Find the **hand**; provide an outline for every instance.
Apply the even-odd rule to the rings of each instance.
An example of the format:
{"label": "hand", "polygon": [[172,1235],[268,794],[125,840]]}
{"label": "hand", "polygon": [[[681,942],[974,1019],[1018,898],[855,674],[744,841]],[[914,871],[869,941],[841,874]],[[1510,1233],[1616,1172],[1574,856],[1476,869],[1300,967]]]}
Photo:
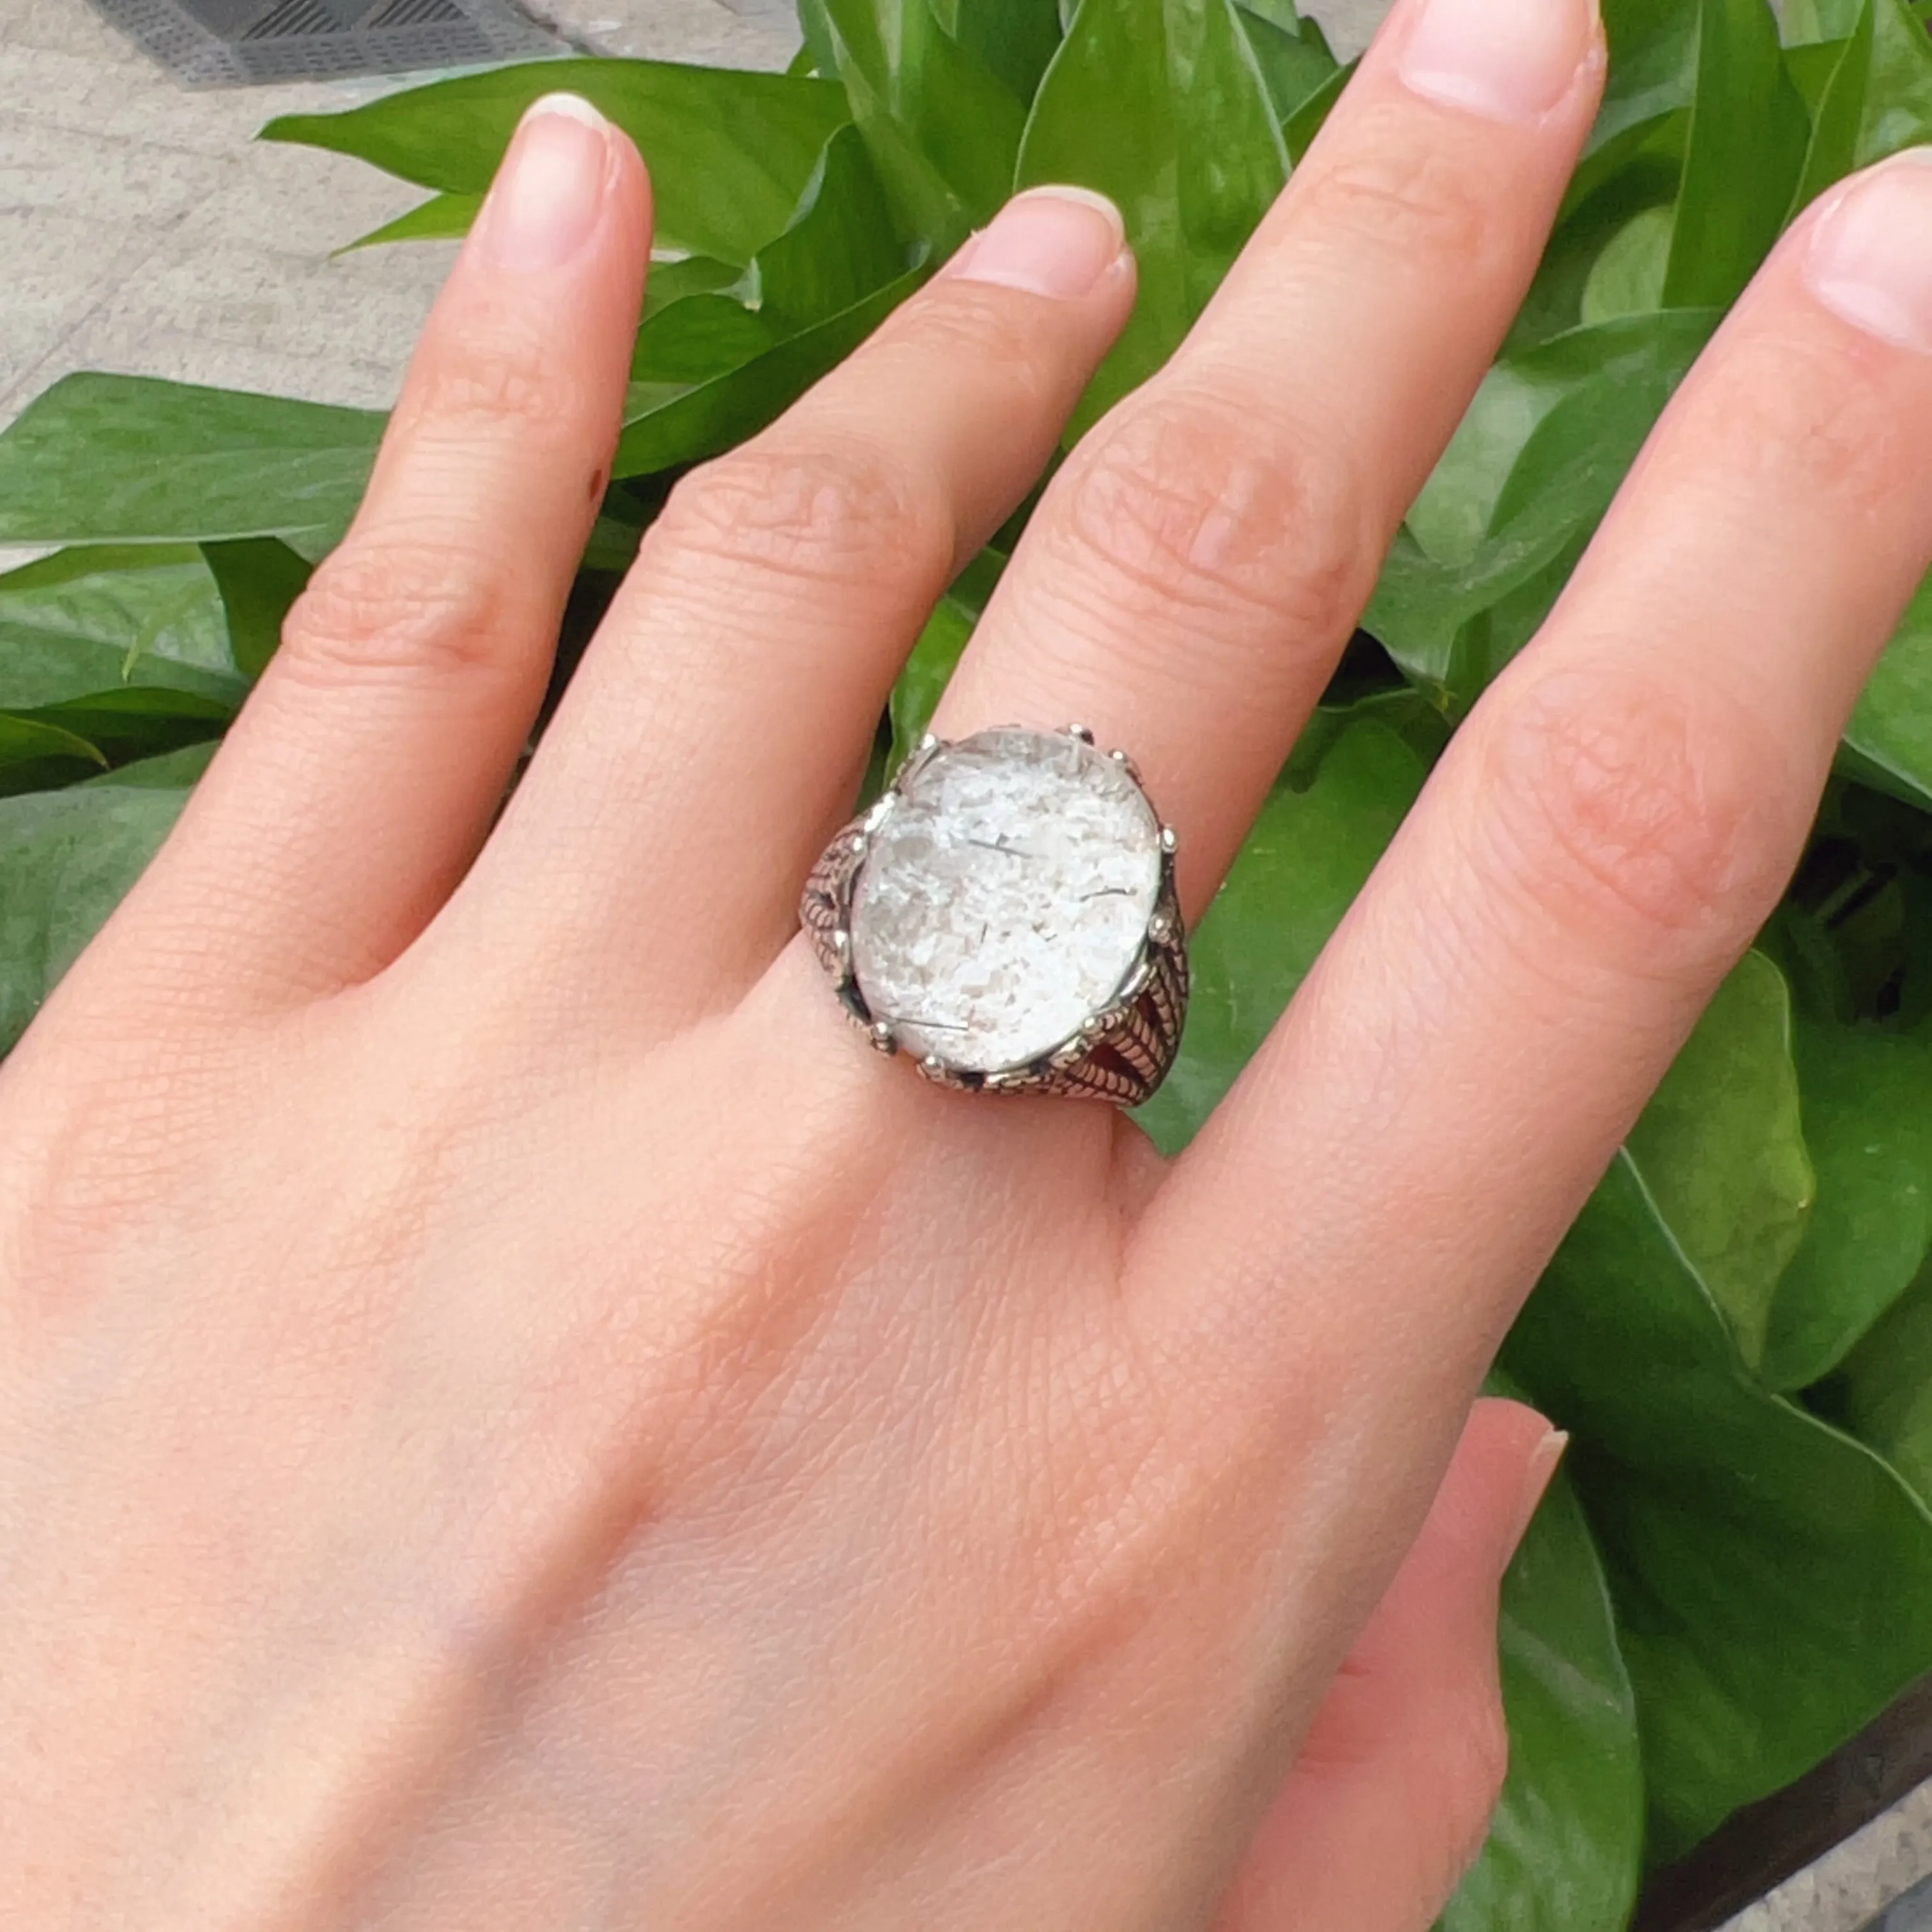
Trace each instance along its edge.
{"label": "hand", "polygon": [[[1495,1585],[1552,1457],[1540,1418],[1473,1396],[1496,1345],[1571,1216],[1793,863],[1848,706],[1926,560],[1932,490],[1932,172],[1894,164],[1797,225],[1682,392],[1544,633],[1490,692],[1294,1006],[1214,1122],[1172,1166],[1105,1109],[946,1094],[858,1043],[793,930],[800,880],[850,805],[881,703],[928,608],[1036,478],[1134,292],[1114,218],[1078,196],[1026,196],[778,425],[679,487],[500,822],[612,443],[647,254],[647,187],[628,144],[572,108],[528,120],[427,332],[356,526],[293,614],[284,646],[162,855],[0,1074],[0,1889],[8,1924],[60,1928],[998,1928],[1420,1932],[1478,1840],[1502,1767],[1492,1660]],[[1519,304],[1593,112],[1602,59],[1586,0],[1403,0],[1310,159],[1172,365],[1087,439],[1052,484],[946,698],[939,730],[1080,719],[1133,752],[1182,846],[1186,909],[1198,917],[1329,674],[1390,539]]]}

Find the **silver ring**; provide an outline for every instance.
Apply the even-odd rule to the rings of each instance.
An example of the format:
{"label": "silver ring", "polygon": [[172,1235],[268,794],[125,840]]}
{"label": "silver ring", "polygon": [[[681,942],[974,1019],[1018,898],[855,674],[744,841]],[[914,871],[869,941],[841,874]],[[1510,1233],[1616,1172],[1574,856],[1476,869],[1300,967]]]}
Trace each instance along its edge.
{"label": "silver ring", "polygon": [[1188,962],[1174,878],[1175,833],[1160,820],[1130,758],[1098,751],[1083,728],[1048,734],[1011,726],[949,742],[928,735],[875,803],[834,838],[812,874],[801,901],[800,921],[846,1012],[881,1052],[908,1052],[926,1077],[955,1089],[1094,1099],[1134,1107],[1154,1094],[1178,1053],[1188,995]]}

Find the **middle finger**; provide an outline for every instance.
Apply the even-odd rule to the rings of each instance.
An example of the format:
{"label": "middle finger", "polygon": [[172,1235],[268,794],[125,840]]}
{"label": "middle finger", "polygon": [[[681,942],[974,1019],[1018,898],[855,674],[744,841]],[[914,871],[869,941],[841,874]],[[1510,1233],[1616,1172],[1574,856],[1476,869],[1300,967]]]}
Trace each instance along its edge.
{"label": "middle finger", "polygon": [[1165,818],[1181,832],[1181,896],[1191,919],[1211,894],[1350,635],[1396,528],[1462,416],[1523,297],[1597,104],[1604,62],[1593,0],[1400,0],[1333,118],[1189,339],[1166,368],[1090,434],[1054,482],[965,655],[934,724],[943,736],[1013,722],[1049,729],[1076,720],[1133,754]]}

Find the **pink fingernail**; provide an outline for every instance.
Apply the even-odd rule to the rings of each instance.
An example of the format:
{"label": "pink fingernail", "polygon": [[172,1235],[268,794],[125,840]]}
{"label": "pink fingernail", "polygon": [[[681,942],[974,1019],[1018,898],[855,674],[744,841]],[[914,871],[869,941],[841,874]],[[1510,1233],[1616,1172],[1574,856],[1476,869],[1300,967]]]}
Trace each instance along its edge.
{"label": "pink fingernail", "polygon": [[1403,32],[1396,71],[1412,92],[1499,122],[1534,122],[1552,110],[1568,96],[1598,43],[1598,10],[1594,0],[1415,0],[1415,12]]}
{"label": "pink fingernail", "polygon": [[1932,150],[1920,148],[1899,154],[1854,184],[1819,218],[1804,256],[1804,276],[1817,300],[1854,326],[1895,346],[1932,354]]}
{"label": "pink fingernail", "polygon": [[1552,1429],[1535,1447],[1525,1465],[1516,1530],[1510,1546],[1512,1555],[1528,1530],[1570,1438],[1567,1432]]}
{"label": "pink fingernail", "polygon": [[609,178],[610,125],[592,104],[573,94],[559,92],[542,97],[527,110],[514,134],[478,223],[478,238],[487,259],[496,266],[524,272],[552,269],[566,262],[586,243],[597,223]]}
{"label": "pink fingernail", "polygon": [[1006,204],[987,228],[967,243],[944,272],[952,278],[1003,285],[1056,299],[1076,299],[1090,293],[1122,254],[1125,244],[1123,218],[1112,201],[1090,190],[1072,186],[1046,186],[1028,190]]}

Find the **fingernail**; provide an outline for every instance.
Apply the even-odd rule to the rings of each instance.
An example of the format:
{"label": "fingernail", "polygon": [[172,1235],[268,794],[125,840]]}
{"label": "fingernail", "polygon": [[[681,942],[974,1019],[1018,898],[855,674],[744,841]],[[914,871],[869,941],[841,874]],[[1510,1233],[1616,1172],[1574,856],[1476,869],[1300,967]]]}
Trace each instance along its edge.
{"label": "fingernail", "polygon": [[1526,1534],[1570,1439],[1567,1432],[1552,1429],[1538,1444],[1525,1464],[1516,1529],[1509,1546],[1512,1556]]}
{"label": "fingernail", "polygon": [[578,95],[559,92],[542,97],[526,110],[488,196],[478,226],[486,257],[496,266],[525,272],[556,268],[570,259],[588,239],[598,220],[606,187],[610,151],[610,125],[595,107]]}
{"label": "fingernail", "polygon": [[1407,87],[1424,97],[1502,122],[1534,122],[1564,100],[1597,43],[1598,10],[1595,0],[1418,0],[1398,58],[1398,71]]}
{"label": "fingernail", "polygon": [[1806,254],[1805,277],[1818,300],[1847,322],[1895,346],[1932,353],[1932,150],[1920,148],[1904,153],[1853,184],[1819,219]]}
{"label": "fingernail", "polygon": [[1102,195],[1072,186],[1048,186],[1028,190],[1007,203],[986,230],[968,242],[944,272],[953,278],[1002,285],[1058,299],[1075,299],[1090,293],[1122,254],[1125,244],[1124,220],[1114,204]]}

